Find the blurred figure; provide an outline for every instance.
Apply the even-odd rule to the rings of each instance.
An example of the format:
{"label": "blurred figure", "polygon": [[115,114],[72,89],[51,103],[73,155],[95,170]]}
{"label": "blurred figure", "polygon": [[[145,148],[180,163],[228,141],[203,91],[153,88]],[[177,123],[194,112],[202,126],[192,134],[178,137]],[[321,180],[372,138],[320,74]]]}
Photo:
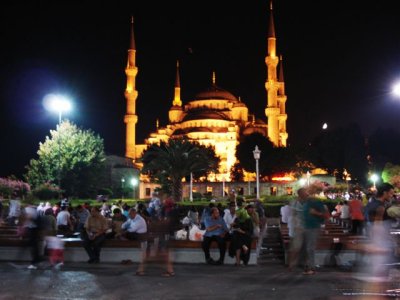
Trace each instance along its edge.
{"label": "blurred figure", "polygon": [[299,257],[305,254],[300,252],[303,248],[304,242],[304,218],[303,205],[307,200],[309,196],[306,188],[301,188],[297,191],[298,195],[297,199],[292,202],[290,206],[291,210],[290,216],[288,221],[288,225],[290,242],[289,246],[288,265],[290,271],[298,265]]}
{"label": "blurred figure", "polygon": [[388,264],[391,260],[394,253],[394,245],[390,233],[390,218],[387,214],[386,207],[387,203],[393,198],[394,192],[394,187],[388,183],[383,183],[377,186],[377,191],[376,195],[366,206],[364,216],[368,224],[367,227],[368,236],[370,237],[371,243],[371,262],[366,271],[372,275],[372,280],[381,280],[388,277],[389,269]]}
{"label": "blurred figure", "polygon": [[49,256],[49,261],[51,265],[52,266],[56,269],[58,269],[62,266],[64,265],[64,241],[61,239],[55,236],[47,236],[46,238],[46,242],[48,250]]}
{"label": "blurred figure", "polygon": [[42,262],[41,252],[42,248],[42,242],[40,232],[39,224],[37,223],[38,219],[37,207],[29,203],[23,210],[22,218],[23,222],[23,227],[25,228],[28,239],[29,246],[31,251],[31,265],[27,268],[33,270],[38,268],[38,263]]}
{"label": "blurred figure", "polygon": [[305,230],[304,233],[305,241],[306,257],[304,265],[304,275],[312,275],[316,273],[315,256],[316,243],[318,238],[320,234],[321,226],[324,223],[328,213],[325,206],[320,200],[313,198],[307,198],[303,205],[304,221],[304,226]]}
{"label": "blurred figure", "polygon": [[363,235],[364,222],[363,209],[363,205],[362,200],[361,198],[356,196],[356,197],[352,199],[349,203],[349,207],[351,222],[351,234],[354,235]]}
{"label": "blurred figure", "polygon": [[288,202],[284,202],[286,203],[280,208],[281,222],[281,224],[283,224],[287,225],[288,223],[289,218],[291,211],[291,209]]}

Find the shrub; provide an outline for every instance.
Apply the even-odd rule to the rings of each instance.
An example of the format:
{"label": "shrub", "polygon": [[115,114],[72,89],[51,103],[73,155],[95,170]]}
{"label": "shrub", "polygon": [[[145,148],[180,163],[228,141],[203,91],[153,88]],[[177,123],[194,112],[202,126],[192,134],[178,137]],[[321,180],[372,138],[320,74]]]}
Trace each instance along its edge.
{"label": "shrub", "polygon": [[33,195],[41,200],[47,200],[54,199],[58,198],[58,195],[63,191],[60,191],[59,187],[50,183],[44,183],[32,191]]}
{"label": "shrub", "polygon": [[0,178],[0,194],[4,197],[11,197],[11,195],[15,193],[19,196],[26,196],[30,190],[30,185],[20,180],[13,179],[9,178]]}

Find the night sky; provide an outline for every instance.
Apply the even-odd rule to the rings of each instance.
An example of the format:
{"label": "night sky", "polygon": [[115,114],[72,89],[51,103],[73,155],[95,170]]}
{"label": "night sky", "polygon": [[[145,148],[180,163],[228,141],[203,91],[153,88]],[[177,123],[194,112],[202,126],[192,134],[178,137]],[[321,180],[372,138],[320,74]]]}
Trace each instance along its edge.
{"label": "night sky", "polygon": [[[217,85],[240,97],[257,117],[266,120],[264,113],[267,100],[264,86],[266,75],[267,34],[269,11],[268,1],[206,1],[104,1],[110,4],[101,4],[97,1],[31,1],[2,4],[0,12],[1,63],[0,72],[0,121],[1,131],[0,176],[21,175],[30,159],[36,156],[39,144],[58,123],[58,114],[44,110],[42,99],[48,93],[60,93],[68,95],[73,99],[74,111],[64,116],[83,128],[92,130],[104,139],[106,154],[124,155],[125,144],[125,105],[124,90],[126,82],[125,69],[129,44],[130,16],[134,15],[138,73],[136,84],[139,95],[137,102],[137,143],[141,143],[156,126],[157,117],[162,127],[167,124],[169,108],[172,104],[177,58],[181,65],[181,95],[184,104],[210,85],[212,72],[216,72]],[[275,0],[274,14],[278,53],[283,55],[284,72],[286,84],[289,144],[300,145],[312,140],[320,131],[324,121],[333,129],[356,121],[366,136],[378,128],[399,128],[400,100],[391,95],[391,86],[396,79],[400,79],[400,20],[396,0],[374,1],[307,1]]]}

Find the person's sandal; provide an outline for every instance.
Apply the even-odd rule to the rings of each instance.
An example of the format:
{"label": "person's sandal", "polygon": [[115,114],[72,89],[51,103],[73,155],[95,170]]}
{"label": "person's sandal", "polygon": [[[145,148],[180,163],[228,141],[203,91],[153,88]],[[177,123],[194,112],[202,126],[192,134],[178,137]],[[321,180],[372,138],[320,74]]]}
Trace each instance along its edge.
{"label": "person's sandal", "polygon": [[144,276],[145,275],[144,271],[136,271],[135,275],[138,276]]}
{"label": "person's sandal", "polygon": [[175,273],[173,271],[169,272],[171,271],[166,271],[162,273],[161,276],[164,277],[171,277],[175,276]]}
{"label": "person's sandal", "polygon": [[306,271],[305,271],[301,274],[306,275],[314,275],[316,272],[313,270],[308,270]]}

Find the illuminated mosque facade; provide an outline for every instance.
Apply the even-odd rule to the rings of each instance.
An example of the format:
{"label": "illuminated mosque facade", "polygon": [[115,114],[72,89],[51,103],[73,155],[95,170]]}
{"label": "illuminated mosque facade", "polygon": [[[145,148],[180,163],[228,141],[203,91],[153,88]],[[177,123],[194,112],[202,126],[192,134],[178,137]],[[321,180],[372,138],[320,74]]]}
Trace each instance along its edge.
{"label": "illuminated mosque facade", "polygon": [[230,92],[218,86],[215,72],[212,75],[211,86],[195,95],[192,100],[186,101],[181,100],[181,90],[179,66],[179,61],[176,66],[176,76],[174,94],[168,114],[170,123],[164,127],[157,127],[156,131],[151,133],[143,144],[136,144],[136,126],[138,119],[136,112],[136,102],[138,95],[136,87],[136,78],[138,71],[136,64],[136,48],[134,34],[134,24],[132,19],[131,26],[130,46],[128,50],[128,61],[125,71],[127,80],[125,94],[127,106],[124,121],[126,125],[126,156],[134,161],[138,160],[148,145],[162,141],[166,142],[171,138],[184,138],[208,146],[213,146],[221,160],[219,171],[211,181],[230,181],[230,169],[237,161],[235,153],[240,140],[241,136],[256,133],[260,133],[269,139],[276,147],[286,147],[288,136],[286,128],[287,115],[285,110],[287,97],[285,93],[285,88],[282,64],[282,56],[278,56],[276,50],[276,38],[272,6],[271,4],[267,39],[268,45],[267,55],[265,58],[267,77],[265,84],[266,94],[266,101],[265,114],[267,118],[267,122],[255,119],[244,102]]}

